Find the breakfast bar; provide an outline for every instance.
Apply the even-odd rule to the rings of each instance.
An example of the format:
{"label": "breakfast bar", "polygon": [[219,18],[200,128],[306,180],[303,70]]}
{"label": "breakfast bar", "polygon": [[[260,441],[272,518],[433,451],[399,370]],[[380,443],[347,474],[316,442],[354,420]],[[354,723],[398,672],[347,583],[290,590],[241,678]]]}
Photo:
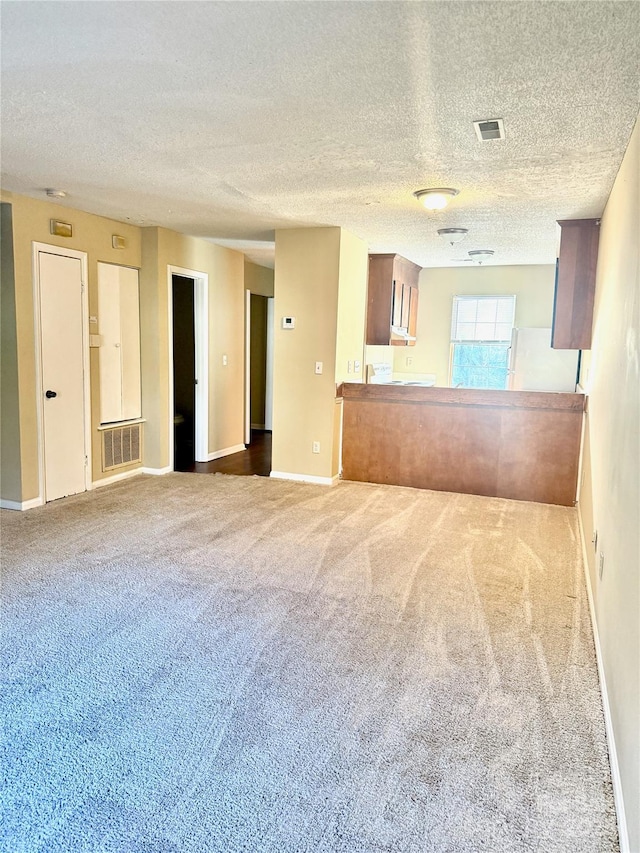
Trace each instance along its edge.
{"label": "breakfast bar", "polygon": [[582,423],[585,399],[583,394],[527,391],[506,391],[344,383],[337,390],[343,400],[342,479],[507,498],[573,506],[576,498]]}

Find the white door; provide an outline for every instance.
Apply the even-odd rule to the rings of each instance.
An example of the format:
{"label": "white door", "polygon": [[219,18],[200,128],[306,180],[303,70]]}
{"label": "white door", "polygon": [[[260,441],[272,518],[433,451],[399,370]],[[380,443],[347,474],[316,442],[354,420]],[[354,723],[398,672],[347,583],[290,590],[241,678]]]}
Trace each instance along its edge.
{"label": "white door", "polygon": [[85,351],[83,327],[82,263],[81,259],[39,251],[38,256],[40,305],[43,435],[45,500],[49,501],[84,491],[86,487],[85,468],[88,450],[85,445]]}

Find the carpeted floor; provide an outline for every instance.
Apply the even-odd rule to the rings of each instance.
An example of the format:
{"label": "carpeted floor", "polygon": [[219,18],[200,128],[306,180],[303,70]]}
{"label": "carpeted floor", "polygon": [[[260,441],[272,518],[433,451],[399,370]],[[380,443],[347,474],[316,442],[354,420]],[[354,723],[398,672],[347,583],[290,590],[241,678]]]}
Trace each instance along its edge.
{"label": "carpeted floor", "polygon": [[2,512],[4,635],[4,742],[1,849],[15,853],[397,853],[477,851],[587,853],[618,850],[604,729],[574,509],[347,482],[331,488],[257,478],[173,474],[130,480],[24,513]]}

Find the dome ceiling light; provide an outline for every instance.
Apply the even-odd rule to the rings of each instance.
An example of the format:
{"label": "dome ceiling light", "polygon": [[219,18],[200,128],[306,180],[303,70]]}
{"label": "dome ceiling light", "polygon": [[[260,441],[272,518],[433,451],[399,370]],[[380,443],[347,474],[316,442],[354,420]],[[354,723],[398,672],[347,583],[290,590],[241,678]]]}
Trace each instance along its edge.
{"label": "dome ceiling light", "polygon": [[480,265],[485,261],[489,260],[494,256],[494,251],[485,249],[486,250],[470,250],[468,253],[471,259],[477,261]]}
{"label": "dome ceiling light", "polygon": [[413,192],[414,196],[429,210],[439,210],[445,208],[451,200],[451,199],[459,194],[459,190],[452,188],[428,188]]}
{"label": "dome ceiling light", "polygon": [[462,240],[468,233],[468,229],[464,228],[442,228],[437,231],[438,235],[452,245]]}

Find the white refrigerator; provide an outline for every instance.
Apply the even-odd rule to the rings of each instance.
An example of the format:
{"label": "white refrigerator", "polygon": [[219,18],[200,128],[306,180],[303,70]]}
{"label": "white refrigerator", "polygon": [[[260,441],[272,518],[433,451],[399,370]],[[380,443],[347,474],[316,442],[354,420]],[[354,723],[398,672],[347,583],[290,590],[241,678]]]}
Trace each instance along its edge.
{"label": "white refrigerator", "polygon": [[551,328],[521,328],[513,330],[510,359],[509,378],[509,390],[568,392],[574,392],[576,388],[579,350],[563,350],[551,348]]}

